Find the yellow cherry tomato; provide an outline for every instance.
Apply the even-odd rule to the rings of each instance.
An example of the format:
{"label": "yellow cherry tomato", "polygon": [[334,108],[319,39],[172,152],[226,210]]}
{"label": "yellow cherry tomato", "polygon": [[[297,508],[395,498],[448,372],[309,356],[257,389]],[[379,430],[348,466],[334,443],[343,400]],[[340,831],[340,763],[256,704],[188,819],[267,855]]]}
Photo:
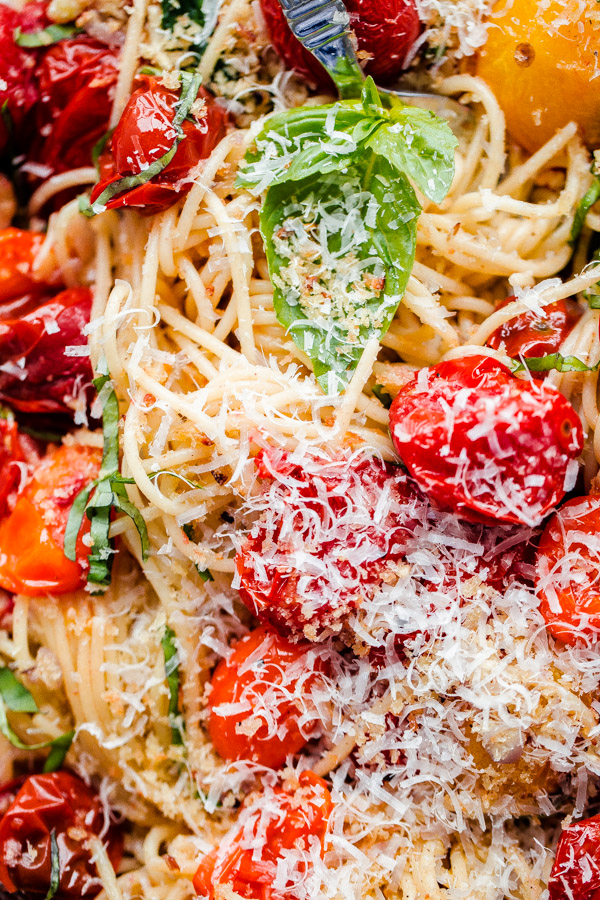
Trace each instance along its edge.
{"label": "yellow cherry tomato", "polygon": [[600,45],[600,1],[590,0],[498,0],[490,17],[488,39],[478,56],[477,73],[493,90],[505,114],[508,133],[528,151],[534,152],[572,119],[578,124],[583,138],[590,148],[600,147],[600,63],[598,56]]}

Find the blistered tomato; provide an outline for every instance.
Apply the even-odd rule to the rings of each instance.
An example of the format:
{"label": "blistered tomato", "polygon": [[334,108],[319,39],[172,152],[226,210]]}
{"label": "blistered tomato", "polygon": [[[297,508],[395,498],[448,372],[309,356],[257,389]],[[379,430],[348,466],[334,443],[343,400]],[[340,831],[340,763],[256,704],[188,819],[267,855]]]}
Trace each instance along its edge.
{"label": "blistered tomato", "polygon": [[565,643],[575,643],[600,634],[600,495],[571,499],[561,507],[548,523],[539,542],[536,566],[536,584],[542,613],[552,634]]}
{"label": "blistered tomato", "polygon": [[315,671],[321,666],[308,642],[293,644],[268,627],[262,626],[241,639],[228,657],[220,662],[211,678],[209,733],[216,750],[224,759],[235,760],[247,759],[272,768],[281,768],[289,754],[294,754],[301,750],[310,735],[311,729],[309,722],[300,727],[301,716],[306,710],[306,696],[316,681]]}
{"label": "blistered tomato", "polygon": [[422,491],[438,506],[475,521],[501,521],[538,525],[574,484],[576,469],[574,463],[583,449],[583,430],[579,418],[570,403],[556,390],[546,385],[516,378],[507,367],[491,358],[477,355],[444,362],[420,372],[399,391],[390,408],[390,428],[396,449]]}
{"label": "blistered tomato", "polygon": [[89,529],[89,525],[80,534],[77,547],[77,561],[73,562],[65,556],[63,547],[66,526],[71,507],[77,493],[98,475],[102,452],[96,448],[75,445],[52,449],[34,471],[33,476],[19,495],[11,513],[0,522],[0,586],[9,591],[34,596],[47,592],[62,593],[77,589],[84,581],[89,551],[84,542],[84,536]]}
{"label": "blistered tomato", "polygon": [[4,304],[24,294],[43,290],[45,286],[35,279],[33,272],[33,265],[35,258],[44,240],[44,235],[12,227],[0,230],[0,304]]}
{"label": "blistered tomato", "polygon": [[554,863],[548,883],[549,900],[600,900],[600,815],[574,823],[563,830],[558,844]]}
{"label": "blistered tomato", "polygon": [[508,3],[503,0],[498,0],[488,21],[488,38],[478,57],[477,72],[492,88],[504,112],[508,131],[526,150],[533,152],[553,136],[556,131],[572,120],[579,125],[583,138],[591,149],[600,145],[600,79],[596,77],[600,42],[600,6],[596,0],[552,0],[542,3],[537,0],[516,0]]}
{"label": "blistered tomato", "polygon": [[[220,846],[202,860],[193,880],[196,893],[210,899],[229,896],[231,891],[247,900],[283,900],[289,898],[294,876],[304,877],[311,864],[311,854],[322,856],[327,825],[333,809],[330,793],[324,781],[309,770],[299,775],[298,786],[274,790],[251,806],[241,810],[239,825],[228,834]],[[287,866],[291,879],[281,878],[280,869]]]}

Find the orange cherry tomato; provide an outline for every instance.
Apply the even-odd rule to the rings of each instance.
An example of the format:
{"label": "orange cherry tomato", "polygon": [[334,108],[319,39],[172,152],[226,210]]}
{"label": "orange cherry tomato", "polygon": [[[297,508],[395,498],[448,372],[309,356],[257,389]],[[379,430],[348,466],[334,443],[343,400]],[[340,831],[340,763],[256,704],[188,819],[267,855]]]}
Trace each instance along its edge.
{"label": "orange cherry tomato", "polygon": [[45,592],[64,593],[77,589],[83,584],[89,551],[83,542],[83,537],[89,530],[89,525],[81,531],[77,546],[77,563],[66,558],[63,549],[65,530],[71,506],[78,492],[98,475],[101,459],[100,449],[83,446],[62,446],[49,452],[34,471],[32,478],[18,496],[12,512],[0,522],[0,587],[12,592],[35,596]]}
{"label": "orange cherry tomato", "polygon": [[546,621],[549,632],[565,643],[574,644],[600,634],[600,495],[571,499],[556,512],[545,528],[539,543],[536,565],[536,585],[540,603],[540,610]]}
{"label": "orange cherry tomato", "polygon": [[498,0],[488,21],[488,40],[478,56],[477,73],[493,90],[505,114],[508,132],[527,150],[533,152],[553,136],[556,131],[573,120],[579,125],[583,138],[591,149],[600,145],[600,78],[596,78],[597,54],[600,43],[600,4],[595,0],[551,0],[547,3],[540,3],[536,0]]}
{"label": "orange cherry tomato", "polygon": [[292,883],[276,888],[274,884],[278,871],[278,861],[290,862],[290,854],[298,855],[296,871],[299,876],[306,872],[310,862],[309,852],[314,852],[316,841],[322,858],[324,840],[333,805],[326,783],[312,772],[306,771],[299,776],[297,787],[286,790],[277,789],[262,797],[250,807],[242,808],[239,822],[219,846],[202,860],[193,880],[194,888],[198,894],[211,900],[227,896],[231,891],[248,900],[289,900]]}
{"label": "orange cherry tomato", "polygon": [[32,291],[38,291],[46,286],[34,279],[32,268],[35,257],[44,240],[44,235],[12,227],[0,229],[0,305]]}
{"label": "orange cherry tomato", "polygon": [[222,757],[229,760],[247,759],[274,769],[282,767],[288,755],[296,753],[304,746],[310,734],[310,728],[300,726],[303,704],[302,697],[314,684],[317,670],[323,667],[310,642],[292,643],[268,626],[261,626],[238,641],[230,655],[219,663],[212,677],[209,701],[210,714],[208,729],[215,748]]}

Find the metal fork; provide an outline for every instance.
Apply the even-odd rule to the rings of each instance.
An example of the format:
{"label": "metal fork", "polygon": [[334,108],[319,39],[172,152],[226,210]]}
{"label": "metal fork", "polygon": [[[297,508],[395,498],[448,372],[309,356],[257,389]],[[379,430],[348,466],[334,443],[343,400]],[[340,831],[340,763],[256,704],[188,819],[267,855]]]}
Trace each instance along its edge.
{"label": "metal fork", "polygon": [[[312,53],[328,72],[343,99],[359,96],[364,78],[349,32],[349,16],[343,0],[278,0],[294,35],[307,50]],[[396,96],[408,104],[430,109],[448,121],[450,125],[459,126],[469,117],[469,110],[450,98],[427,92],[404,90],[387,90],[378,88],[381,97]]]}

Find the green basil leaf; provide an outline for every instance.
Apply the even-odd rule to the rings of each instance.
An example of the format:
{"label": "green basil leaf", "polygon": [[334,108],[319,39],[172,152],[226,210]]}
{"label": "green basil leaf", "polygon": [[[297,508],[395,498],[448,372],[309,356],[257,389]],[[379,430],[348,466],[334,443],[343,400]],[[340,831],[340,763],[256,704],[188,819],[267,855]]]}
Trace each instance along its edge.
{"label": "green basil leaf", "polygon": [[86,508],[91,492],[99,481],[95,480],[80,491],[75,498],[68,517],[65,533],[63,550],[66,557],[72,561],[76,561],[77,555],[76,546],[79,533],[81,529]]}
{"label": "green basil leaf", "polygon": [[165,664],[165,672],[169,693],[169,706],[168,710],[172,733],[172,744],[183,745],[183,725],[179,709],[179,692],[180,688],[179,671],[179,665],[180,661],[175,632],[167,625],[161,643]]}
{"label": "green basil leaf", "polygon": [[581,232],[587,215],[591,208],[600,198],[600,175],[596,174],[593,183],[581,199],[577,207],[572,225],[569,239],[571,244],[575,243]]}
{"label": "green basil leaf", "polygon": [[197,27],[184,29],[184,35],[189,34],[192,43],[191,50],[199,53],[206,45],[217,23],[220,4],[220,0],[161,0],[162,16],[161,26],[164,30],[172,32],[178,22],[184,16]]}
{"label": "green basil leaf", "polygon": [[105,149],[110,140],[115,129],[111,128],[106,131],[93,146],[91,154],[92,163],[98,172],[98,162],[99,158]]}
{"label": "green basil leaf", "polygon": [[565,356],[558,352],[540,357],[525,357],[521,360],[514,359],[513,372],[523,371],[526,369],[536,372],[545,372],[553,370],[561,372],[585,372],[596,371],[600,365],[589,366],[577,357],[569,355]]}
{"label": "green basil leaf", "polygon": [[389,410],[392,404],[393,400],[390,394],[386,391],[382,385],[377,384],[372,387],[372,392],[374,395],[384,407],[384,408]]}
{"label": "green basil leaf", "polygon": [[176,132],[176,137],[173,144],[166,153],[138,174],[121,177],[107,186],[94,203],[86,205],[80,202],[79,211],[87,217],[92,217],[104,211],[108,202],[115,197],[132,189],[147,183],[167,167],[175,155],[179,144],[184,136],[182,124],[188,115],[195,100],[202,80],[199,73],[192,74],[182,71],[180,73],[181,87],[181,96],[174,110],[176,110],[172,125]]}
{"label": "green basil leaf", "polygon": [[305,107],[279,113],[271,117],[255,141],[255,147],[246,154],[244,167],[237,176],[236,185],[260,193],[267,188],[290,181],[297,181],[319,172],[323,174],[339,170],[347,166],[349,159],[372,132],[386,120],[381,117],[366,118],[360,101],[342,101],[337,103],[316,107]]}
{"label": "green basil leaf", "polygon": [[381,157],[370,154],[340,177],[335,173],[315,175],[297,183],[285,183],[269,189],[261,213],[261,228],[274,290],[274,305],[278,320],[289,332],[296,345],[311,358],[319,385],[328,393],[340,392],[349,381],[369,338],[382,336],[387,330],[403,294],[413,265],[416,242],[416,228],[420,207],[410,183]]}
{"label": "green basil leaf", "polygon": [[15,29],[13,37],[16,44],[24,48],[37,48],[50,46],[64,39],[69,38],[81,32],[81,30],[72,25],[66,25],[52,24],[41,30],[34,32],[26,33],[22,32],[20,28]]}
{"label": "green basil leaf", "polygon": [[0,670],[0,696],[4,704],[10,711],[22,713],[38,713],[38,707],[30,691],[19,681],[11,670],[3,666]]}
{"label": "green basil leaf", "polygon": [[211,582],[215,580],[211,573],[208,569],[202,569],[196,564],[196,569],[199,576],[203,582]]}
{"label": "green basil leaf", "polygon": [[366,140],[366,145],[376,153],[386,158],[398,171],[407,175],[430,200],[439,204],[447,194],[454,176],[454,157],[458,142],[447,123],[435,115],[432,111],[405,105],[392,98],[390,121],[379,128]]}
{"label": "green basil leaf", "polygon": [[73,741],[76,732],[72,730],[51,741],[51,750],[44,764],[43,769],[44,773],[50,773],[59,770],[63,765],[64,761]]}
{"label": "green basil leaf", "polygon": [[52,829],[50,836],[51,846],[51,874],[50,885],[45,900],[52,900],[58,891],[60,884],[60,856],[57,842],[55,829]]}
{"label": "green basil leaf", "polygon": [[147,528],[145,521],[139,509],[126,498],[114,492],[113,497],[113,507],[126,514],[132,519],[140,538],[142,554],[142,558],[144,561],[148,558],[149,552],[149,542]]}

